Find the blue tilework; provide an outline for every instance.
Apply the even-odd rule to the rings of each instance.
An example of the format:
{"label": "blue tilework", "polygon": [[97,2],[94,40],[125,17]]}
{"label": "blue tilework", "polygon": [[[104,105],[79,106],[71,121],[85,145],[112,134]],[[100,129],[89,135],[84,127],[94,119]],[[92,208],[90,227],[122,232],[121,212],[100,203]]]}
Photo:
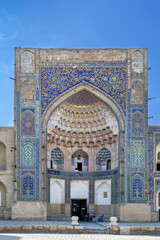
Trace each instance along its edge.
{"label": "blue tilework", "polygon": [[144,198],[144,181],[140,176],[136,174],[131,180],[131,199],[137,199],[139,200]]}
{"label": "blue tilework", "polygon": [[73,106],[80,107],[89,107],[94,106],[99,103],[100,103],[99,99],[93,95],[86,91],[82,91],[70,97],[67,101],[67,104],[68,102],[71,106],[75,107]]}
{"label": "blue tilework", "polygon": [[24,167],[31,168],[35,166],[35,148],[32,144],[28,143],[29,144],[24,144],[26,145],[22,146],[22,150],[20,151],[22,151],[21,155],[22,159],[22,167]]}
{"label": "blue tilework", "polygon": [[19,176],[21,176],[20,169],[21,169],[20,162],[20,151],[21,147],[20,142],[20,91],[17,91],[16,94],[16,104],[17,108],[15,109],[17,109],[16,113],[17,125],[17,200],[21,199],[20,198],[21,181],[21,177]]}
{"label": "blue tilework", "polygon": [[35,197],[35,180],[34,176],[30,175],[31,174],[27,174],[23,176],[22,179],[22,193],[21,191],[22,196],[20,197],[30,199],[30,197],[33,201]]}
{"label": "blue tilework", "polygon": [[[154,178],[160,178],[160,172],[157,172],[156,169],[156,158],[153,157],[156,156],[156,147],[160,142],[160,126],[149,126],[148,138],[149,142],[148,154],[149,156],[149,183],[148,181],[149,187],[149,204],[151,205],[151,209],[153,210],[155,209],[155,205],[154,205],[156,197],[156,194],[159,189],[160,191],[160,179],[156,179]],[[155,183],[154,185],[154,180],[155,179]]]}
{"label": "blue tilework", "polygon": [[[70,172],[60,171],[48,169],[47,171],[48,181],[47,187],[48,185],[48,201],[50,201],[50,178],[54,178],[63,179],[65,180],[65,203],[70,203],[70,181],[73,180],[89,180],[89,189],[90,187],[89,196],[89,203],[92,204],[94,203],[94,181],[97,180],[107,179],[111,179],[111,192],[112,190],[111,199],[112,204],[115,203],[119,203],[120,199],[119,188],[119,180],[118,169],[105,171],[97,172]],[[116,184],[115,186],[115,182],[116,180]]]}
{"label": "blue tilework", "polygon": [[126,66],[120,67],[92,67],[88,66],[75,68],[67,67],[62,67],[56,66],[54,67],[41,67],[41,109],[43,114],[45,110],[49,105],[56,97],[64,92],[69,89],[84,81],[89,83],[94,86],[95,86],[103,91],[113,98],[118,104],[125,114],[126,110]]}
{"label": "blue tilework", "polygon": [[131,167],[134,168],[140,168],[144,167],[144,141],[140,141],[132,140],[131,143]]}
{"label": "blue tilework", "polygon": [[156,197],[157,192],[160,190],[160,179],[155,179],[155,199]]}
{"label": "blue tilework", "polygon": [[134,111],[132,109],[131,124],[131,135],[134,137],[139,137],[144,136],[144,115],[145,114],[141,113],[141,111],[136,111],[138,110]]}
{"label": "blue tilework", "polygon": [[96,160],[96,164],[99,165],[104,166],[102,165],[107,165],[107,161],[111,160],[111,154],[109,150],[105,148],[103,148],[98,152]]}
{"label": "blue tilework", "polygon": [[63,164],[64,162],[64,157],[63,152],[58,148],[56,148],[52,150],[51,153],[51,160],[53,163],[54,164]]}
{"label": "blue tilework", "polygon": [[[127,92],[127,111],[126,109],[127,114],[125,136],[125,148],[124,179],[124,184],[125,202],[132,203],[148,203],[148,168],[145,166],[148,166],[148,130],[148,93],[144,91],[144,100],[143,98],[144,105],[131,105],[131,92],[130,88]],[[138,177],[137,179],[130,176],[134,168]],[[138,194],[138,190],[135,189],[143,189],[143,194]],[[135,80],[137,76],[133,74],[132,79]],[[140,177],[141,172],[143,176]],[[138,76],[141,77],[143,76]]]}
{"label": "blue tilework", "polygon": [[[41,166],[41,160],[40,162],[41,156],[40,147],[41,141],[39,137],[41,134],[40,117],[39,104],[38,100],[35,106],[35,103],[31,104],[27,104],[20,101],[20,93],[18,90],[16,94],[17,114],[17,201],[36,201],[41,199],[41,176],[40,172]],[[38,95],[39,91],[37,93],[37,100],[39,99]],[[28,126],[25,126],[27,122]],[[29,176],[25,178],[24,176]],[[39,85],[36,86],[39,88]]]}
{"label": "blue tilework", "polygon": [[[23,135],[30,136],[35,135],[35,114],[32,112],[35,111],[33,108],[31,112],[30,109],[24,109],[26,110],[22,112],[21,110],[21,135]],[[22,110],[24,110],[23,108]]]}

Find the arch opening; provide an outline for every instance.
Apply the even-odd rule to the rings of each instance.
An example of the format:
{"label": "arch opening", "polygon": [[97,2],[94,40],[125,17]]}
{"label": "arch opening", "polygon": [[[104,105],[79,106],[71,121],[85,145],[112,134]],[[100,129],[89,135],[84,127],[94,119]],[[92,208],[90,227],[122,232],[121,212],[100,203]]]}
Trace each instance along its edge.
{"label": "arch opening", "polygon": [[[81,89],[81,91],[75,92],[68,98],[66,98],[61,104],[57,104],[53,111],[50,110],[50,114],[47,113],[43,123],[44,127],[46,123],[47,141],[47,167],[53,169],[68,171],[74,171],[78,169],[81,171],[101,171],[118,168],[118,150],[119,146],[118,143],[120,130],[124,128],[123,123],[123,118],[121,114],[113,104],[111,106],[103,101],[97,96],[85,89]],[[108,159],[107,160],[104,166],[96,163],[96,156],[102,148],[106,148],[112,158]],[[73,166],[74,158],[74,154],[78,149],[82,149],[88,156],[84,161],[76,159],[76,165]],[[60,148],[64,155],[63,164],[58,164],[58,155],[52,150]],[[114,106],[116,108],[116,112],[113,111]],[[118,116],[120,116],[120,121],[118,117]]]}
{"label": "arch opening", "polygon": [[0,141],[0,169],[6,169],[6,148],[5,144]]}
{"label": "arch opening", "polygon": [[156,147],[156,158],[155,169],[156,171],[160,171],[160,142]]}

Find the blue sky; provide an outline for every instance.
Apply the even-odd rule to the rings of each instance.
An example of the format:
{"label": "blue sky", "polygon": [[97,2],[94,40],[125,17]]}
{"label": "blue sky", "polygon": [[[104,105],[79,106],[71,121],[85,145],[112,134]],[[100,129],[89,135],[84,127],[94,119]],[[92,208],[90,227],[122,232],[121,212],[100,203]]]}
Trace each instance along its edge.
{"label": "blue sky", "polygon": [[156,125],[160,124],[160,81],[158,72],[160,67],[160,14],[160,0],[80,0],[49,0],[43,1],[39,0],[0,0],[0,126],[13,126],[14,82],[8,77],[14,77],[14,47],[53,48],[148,48],[148,65],[153,68],[149,72],[149,97],[156,97],[156,99],[149,101],[149,116],[154,116],[154,118],[149,120],[149,124]]}

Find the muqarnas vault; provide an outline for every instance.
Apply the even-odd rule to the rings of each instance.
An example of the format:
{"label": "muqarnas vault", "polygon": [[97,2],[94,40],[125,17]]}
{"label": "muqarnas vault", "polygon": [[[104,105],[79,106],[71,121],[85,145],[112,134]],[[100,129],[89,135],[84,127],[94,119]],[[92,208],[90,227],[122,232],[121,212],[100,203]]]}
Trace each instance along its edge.
{"label": "muqarnas vault", "polygon": [[120,221],[158,221],[160,205],[160,126],[148,126],[148,62],[147,49],[43,49],[15,48],[15,90],[14,127],[0,127],[0,217],[6,219],[69,219],[73,215],[78,215],[81,220],[90,210],[94,210],[97,217],[103,214],[106,221],[112,216],[117,216]]}

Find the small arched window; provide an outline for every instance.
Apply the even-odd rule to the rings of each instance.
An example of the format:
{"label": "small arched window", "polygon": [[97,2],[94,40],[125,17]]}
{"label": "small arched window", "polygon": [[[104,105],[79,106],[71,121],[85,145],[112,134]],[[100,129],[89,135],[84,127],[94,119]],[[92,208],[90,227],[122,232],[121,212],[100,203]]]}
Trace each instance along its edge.
{"label": "small arched window", "polygon": [[51,151],[51,169],[64,170],[63,167],[64,169],[64,156],[62,151],[58,147],[54,149]]}
{"label": "small arched window", "polygon": [[156,168],[155,166],[156,170],[155,168],[156,171],[160,171],[160,142],[156,147],[156,154],[155,152],[156,160],[156,166],[155,164]]}
{"label": "small arched window", "polygon": [[1,182],[0,183],[0,207],[5,207],[6,205],[6,189],[5,185]]}
{"label": "small arched window", "polygon": [[88,171],[88,157],[87,153],[80,149],[78,150],[77,151],[73,153],[71,163],[72,171]]}
{"label": "small arched window", "polygon": [[96,165],[96,170],[107,170],[111,169],[111,153],[107,148],[103,148],[98,152],[96,162],[97,167]]}
{"label": "small arched window", "polygon": [[5,169],[6,167],[6,147],[1,141],[0,143],[0,169]]}

